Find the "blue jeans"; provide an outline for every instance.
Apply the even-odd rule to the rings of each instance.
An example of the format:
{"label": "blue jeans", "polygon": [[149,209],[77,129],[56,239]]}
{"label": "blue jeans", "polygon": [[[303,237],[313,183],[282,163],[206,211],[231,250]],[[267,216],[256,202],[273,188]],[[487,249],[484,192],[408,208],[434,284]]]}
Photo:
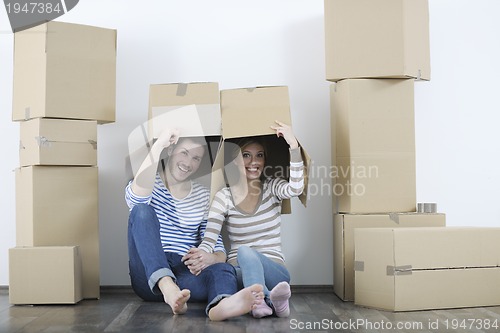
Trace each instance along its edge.
{"label": "blue jeans", "polygon": [[239,283],[243,285],[243,287],[247,287],[253,284],[259,284],[263,285],[266,302],[270,305],[269,295],[271,290],[280,282],[284,281],[288,283],[290,282],[290,274],[285,266],[272,260],[255,250],[247,246],[242,246],[238,248],[237,256],[238,266],[236,267]]}
{"label": "blue jeans", "polygon": [[146,301],[165,301],[157,285],[158,281],[163,277],[170,276],[181,289],[188,289],[192,292],[189,301],[202,302],[208,302],[206,313],[222,299],[236,293],[238,288],[235,268],[226,263],[218,263],[208,266],[197,276],[193,275],[181,260],[182,256],[176,253],[163,251],[159,230],[159,222],[154,208],[145,204],[134,205],[129,217],[128,234],[129,268],[132,288],[137,295]]}

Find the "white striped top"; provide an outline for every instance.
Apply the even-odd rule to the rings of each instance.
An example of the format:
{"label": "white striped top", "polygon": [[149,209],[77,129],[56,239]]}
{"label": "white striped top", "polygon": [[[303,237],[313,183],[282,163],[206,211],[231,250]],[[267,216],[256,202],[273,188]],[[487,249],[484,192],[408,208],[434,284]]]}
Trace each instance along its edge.
{"label": "white striped top", "polygon": [[228,262],[233,265],[237,265],[237,251],[240,246],[245,245],[250,247],[278,262],[285,263],[281,248],[281,204],[283,199],[288,199],[300,195],[304,187],[304,168],[299,148],[291,150],[290,175],[290,182],[280,178],[270,178],[265,180],[262,185],[261,197],[254,213],[246,213],[235,207],[229,187],[224,188],[217,192],[212,202],[208,218],[207,229],[203,240],[199,247],[209,253],[213,252],[216,241],[220,235],[222,225],[225,224],[230,242],[230,250],[228,256]]}
{"label": "white striped top", "polygon": [[[160,236],[162,245],[164,252],[172,252],[182,255],[186,254],[189,249],[199,245],[206,228],[210,194],[208,189],[200,184],[195,182],[191,182],[191,191],[184,199],[178,199],[174,197],[165,186],[159,174],[157,173],[152,194],[146,197],[141,197],[134,194],[131,188],[132,181],[130,181],[125,190],[125,199],[130,210],[137,204],[141,203],[150,205],[155,209],[160,225]],[[225,251],[222,241],[222,237],[218,237],[215,251]]]}

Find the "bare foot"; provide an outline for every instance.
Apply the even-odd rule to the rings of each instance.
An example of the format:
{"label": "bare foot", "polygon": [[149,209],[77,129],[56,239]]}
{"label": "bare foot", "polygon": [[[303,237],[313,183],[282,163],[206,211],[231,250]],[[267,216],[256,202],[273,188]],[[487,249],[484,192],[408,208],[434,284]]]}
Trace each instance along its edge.
{"label": "bare foot", "polygon": [[258,284],[254,284],[237,292],[237,293],[223,299],[215,306],[209,310],[209,318],[214,321],[220,321],[245,314],[251,311],[258,305],[262,303],[264,298],[263,289],[262,285]]}
{"label": "bare foot", "polygon": [[170,306],[174,314],[182,314],[186,313],[187,309],[187,302],[190,297],[190,291],[187,289],[180,290],[170,277],[164,277],[158,282],[158,286],[162,293],[164,297],[164,301]]}

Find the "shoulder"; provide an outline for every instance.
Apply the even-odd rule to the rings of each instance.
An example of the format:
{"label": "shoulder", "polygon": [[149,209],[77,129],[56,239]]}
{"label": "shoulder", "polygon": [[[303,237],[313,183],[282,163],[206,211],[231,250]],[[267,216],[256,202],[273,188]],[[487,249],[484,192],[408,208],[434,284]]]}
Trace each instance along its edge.
{"label": "shoulder", "polygon": [[191,192],[193,196],[198,197],[204,197],[208,198],[210,195],[210,190],[205,186],[201,184],[196,182],[192,182],[192,190]]}

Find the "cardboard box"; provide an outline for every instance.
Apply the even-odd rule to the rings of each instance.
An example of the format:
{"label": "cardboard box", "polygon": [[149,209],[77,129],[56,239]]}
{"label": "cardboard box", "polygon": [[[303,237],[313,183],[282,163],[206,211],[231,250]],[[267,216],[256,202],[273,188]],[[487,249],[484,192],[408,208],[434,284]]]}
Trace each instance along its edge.
{"label": "cardboard box", "polygon": [[355,249],[354,238],[354,233],[357,228],[398,228],[421,227],[443,227],[446,225],[445,214],[439,213],[435,214],[421,213],[393,213],[389,214],[338,214],[334,216],[334,293],[341,299],[345,301],[354,301],[354,253]]}
{"label": "cardboard box", "polygon": [[334,200],[338,200],[338,211],[342,213],[379,213],[416,211],[416,178],[414,100],[414,83],[412,79],[352,79],[341,81],[331,86],[332,154],[334,169],[332,174],[334,186],[332,192]]}
{"label": "cardboard box", "polygon": [[116,30],[107,29],[83,25],[52,21],[14,34],[13,121],[42,117],[96,120],[100,123],[115,122],[116,50]]}
{"label": "cardboard box", "polygon": [[70,120],[47,118],[37,118],[31,120],[20,122],[20,166],[37,165],[70,165],[93,166],[97,164],[97,121]]}
{"label": "cardboard box", "polygon": [[179,128],[182,136],[221,136],[221,123],[220,98],[218,83],[210,82],[204,83],[186,83],[156,84],[150,85],[149,102],[149,115],[148,113],[150,137],[157,138],[161,132],[163,128],[175,126]]}
{"label": "cardboard box", "polygon": [[81,260],[78,246],[56,246],[54,247],[18,247],[9,249],[9,302],[12,304],[74,304],[82,300],[81,268]]}
{"label": "cardboard box", "polygon": [[348,78],[416,78],[430,81],[429,9],[428,11],[428,0],[325,0],[325,40],[326,62],[326,80],[335,81]]}
{"label": "cardboard box", "polygon": [[[262,87],[221,90],[222,129],[222,141],[212,170],[212,196],[219,190],[226,185],[224,170],[228,165],[228,151],[232,150],[228,145],[235,145],[238,140],[245,137],[258,136],[263,140],[269,153],[266,162],[265,175],[289,179],[289,147],[283,138],[278,138],[275,133],[270,127],[275,125],[275,119],[291,126],[291,119],[288,86],[272,86],[268,87]],[[300,144],[304,165],[304,192],[298,197],[304,206],[307,202],[308,170],[311,160],[306,151]],[[290,200],[283,200],[282,207],[282,213],[286,214],[291,212]]]}
{"label": "cardboard box", "polygon": [[83,298],[99,298],[100,292],[99,263],[99,233],[98,210],[98,167],[54,166],[30,166],[16,169],[16,246],[71,246],[76,245],[80,247],[82,267]]}
{"label": "cardboard box", "polygon": [[391,311],[406,311],[483,306],[500,306],[500,289],[498,285],[500,274],[500,228],[446,227],[448,228],[366,229],[356,229],[355,234],[355,249],[356,271],[355,304]]}
{"label": "cardboard box", "polygon": [[218,82],[197,82],[195,83],[150,84],[148,122],[135,130],[129,135],[130,163],[132,171],[128,173],[133,177],[148,154],[150,143],[157,139],[164,127],[179,128],[181,137],[205,137],[207,148],[205,156],[197,172],[192,179],[210,188],[212,166],[221,140],[221,123],[220,96]]}

